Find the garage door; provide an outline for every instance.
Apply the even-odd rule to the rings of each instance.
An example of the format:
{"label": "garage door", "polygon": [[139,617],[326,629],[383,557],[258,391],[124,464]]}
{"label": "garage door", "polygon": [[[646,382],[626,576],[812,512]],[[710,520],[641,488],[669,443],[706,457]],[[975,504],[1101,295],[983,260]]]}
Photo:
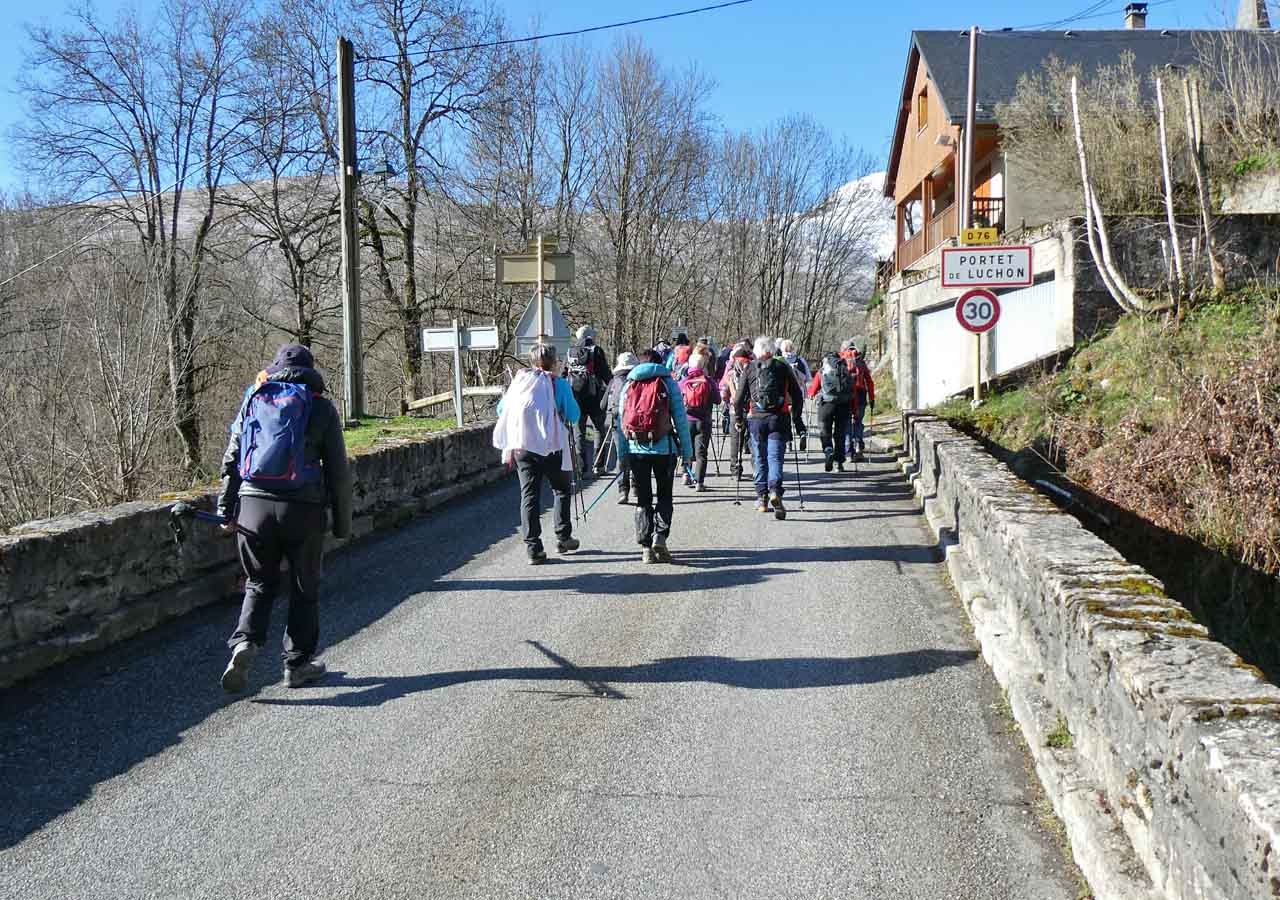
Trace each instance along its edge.
{"label": "garage door", "polygon": [[953,305],[935,311],[914,315],[917,406],[922,408],[935,405],[972,386],[972,375],[969,371],[972,336],[961,328],[956,319]]}
{"label": "garage door", "polygon": [[1055,284],[1050,280],[1030,287],[1000,294],[1001,317],[994,331],[994,365],[997,374],[1002,374],[1058,351],[1056,333]]}

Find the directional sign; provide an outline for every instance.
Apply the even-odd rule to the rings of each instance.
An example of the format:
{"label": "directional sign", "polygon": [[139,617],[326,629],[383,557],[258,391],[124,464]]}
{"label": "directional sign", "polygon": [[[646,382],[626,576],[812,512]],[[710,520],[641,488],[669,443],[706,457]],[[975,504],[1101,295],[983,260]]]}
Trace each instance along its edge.
{"label": "directional sign", "polygon": [[1032,265],[1032,249],[1029,245],[1017,246],[993,246],[965,248],[943,248],[941,263],[941,284],[943,288],[1002,287],[1026,287],[1034,284],[1034,271]]}
{"label": "directional sign", "polygon": [[998,298],[990,291],[982,289],[974,289],[963,294],[957,302],[955,309],[957,318],[961,326],[967,330],[976,334],[981,334],[993,328],[999,320],[1001,309]]}
{"label": "directional sign", "polygon": [[[497,262],[497,273],[499,284],[534,284],[538,282],[538,266],[536,253],[530,254],[511,254],[499,256]],[[574,255],[570,253],[563,254],[543,254],[542,279],[544,284],[568,283],[574,281]]]}
{"label": "directional sign", "polygon": [[[461,345],[459,349],[477,351],[498,350],[498,330],[496,326],[467,326],[461,329]],[[423,349],[427,352],[452,352],[455,348],[455,332],[453,327],[423,329]]]}

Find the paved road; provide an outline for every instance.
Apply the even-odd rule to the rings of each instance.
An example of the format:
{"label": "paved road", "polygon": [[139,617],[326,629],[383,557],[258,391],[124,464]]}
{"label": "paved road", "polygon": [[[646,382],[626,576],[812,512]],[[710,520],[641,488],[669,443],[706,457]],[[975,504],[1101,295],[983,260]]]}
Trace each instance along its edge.
{"label": "paved road", "polygon": [[678,498],[673,566],[643,566],[630,536],[630,513],[605,501],[592,513],[581,552],[534,570],[524,564],[511,485],[497,486],[394,534],[348,551],[331,563],[324,616],[331,678],[313,689],[285,690],[267,653],[260,656],[249,696],[231,701],[217,687],[232,608],[209,609],[0,697],[0,898],[37,898],[871,898],[1067,900],[1077,895],[1062,853],[1041,831],[1023,754],[994,710],[998,690],[978,657],[903,481],[884,462],[842,480],[805,466],[806,509],[782,523],[733,502],[727,478],[712,493]]}

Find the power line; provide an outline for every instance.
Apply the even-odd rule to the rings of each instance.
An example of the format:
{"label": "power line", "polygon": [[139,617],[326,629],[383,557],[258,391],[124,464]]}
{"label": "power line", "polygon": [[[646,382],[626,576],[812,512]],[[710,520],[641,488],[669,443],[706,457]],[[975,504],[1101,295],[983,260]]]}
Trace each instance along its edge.
{"label": "power line", "polygon": [[[661,21],[737,6],[752,2],[752,0],[731,0],[721,3],[660,15],[566,31],[499,40],[489,42],[413,52],[404,54],[409,57],[425,56],[466,50],[491,48],[555,38],[581,35],[635,25]],[[399,56],[368,56],[355,58],[357,62],[379,61],[386,62],[398,61]]]}
{"label": "power line", "polygon": [[[1106,0],[1101,3],[1095,3],[1075,14],[1066,18],[1053,21],[1014,27],[1013,31],[1036,30],[1057,28],[1081,21],[1094,20],[1116,15],[1123,10],[1119,8],[1112,10],[1098,11],[1101,7],[1106,5]],[[1170,4],[1176,0],[1154,0],[1148,4],[1148,8],[1158,7]]]}

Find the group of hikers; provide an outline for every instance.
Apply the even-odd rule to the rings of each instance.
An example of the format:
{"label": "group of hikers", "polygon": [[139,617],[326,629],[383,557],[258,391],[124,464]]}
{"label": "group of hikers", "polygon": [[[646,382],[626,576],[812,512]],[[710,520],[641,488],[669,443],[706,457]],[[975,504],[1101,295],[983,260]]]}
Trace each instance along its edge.
{"label": "group of hikers", "polygon": [[[500,402],[492,441],[519,476],[522,535],[531,565],[547,561],[541,526],[541,488],[545,479],[554,494],[552,519],[558,553],[571,553],[581,545],[573,534],[571,504],[578,480],[607,473],[616,457],[618,504],[635,503],[635,533],[645,563],[669,562],[675,479],[696,492],[706,492],[709,455],[721,459],[714,442],[717,417],[735,483],[743,480],[742,452],[749,446],[758,511],[786,519],[784,464],[793,435],[806,442],[805,398],[816,400],[826,472],[862,456],[865,411],[875,407],[873,376],[851,339],[812,370],[790,341],[763,336],[718,350],[710,336],[693,343],[683,331],[638,353],[622,352],[611,368],[591,326],[583,326],[562,362],[554,345],[536,344]],[[225,532],[236,536],[238,555],[245,574],[245,590],[238,622],[227,644],[231,654],[220,681],[228,693],[244,691],[255,657],[265,642],[273,601],[282,584],[282,565],[287,563],[289,603],[284,642],[284,684],[293,689],[319,680],[327,670],[315,657],[319,639],[319,587],[326,530],[341,539],[351,536],[352,484],[339,412],[326,395],[326,385],[307,346],[287,344],[245,391],[230,429],[216,506]],[[586,423],[593,424],[599,446],[587,443]]]}
{"label": "group of hikers", "polygon": [[[618,504],[635,504],[635,532],[644,562],[668,562],[676,477],[691,491],[706,492],[709,460],[721,461],[715,442],[715,421],[728,448],[729,474],[736,482],[743,479],[742,451],[750,449],[757,511],[785,520],[785,463],[794,438],[804,450],[808,433],[803,415],[806,399],[816,401],[825,471],[845,471],[845,462],[863,458],[866,410],[874,411],[875,389],[872,374],[853,340],[847,340],[812,370],[791,341],[766,336],[740,341],[719,351],[710,335],[693,342],[683,331],[638,353],[622,352],[611,368],[591,326],[582,326],[562,365],[554,346],[542,343],[531,350],[530,367],[519,371],[499,405],[493,441],[507,463],[519,472],[521,487],[521,528],[531,565],[547,561],[540,523],[541,489],[545,479],[554,493],[553,518],[558,553],[568,553],[580,547],[572,532],[571,497],[579,480],[606,474],[615,456]],[[594,424],[597,444],[587,442],[586,422]]]}

